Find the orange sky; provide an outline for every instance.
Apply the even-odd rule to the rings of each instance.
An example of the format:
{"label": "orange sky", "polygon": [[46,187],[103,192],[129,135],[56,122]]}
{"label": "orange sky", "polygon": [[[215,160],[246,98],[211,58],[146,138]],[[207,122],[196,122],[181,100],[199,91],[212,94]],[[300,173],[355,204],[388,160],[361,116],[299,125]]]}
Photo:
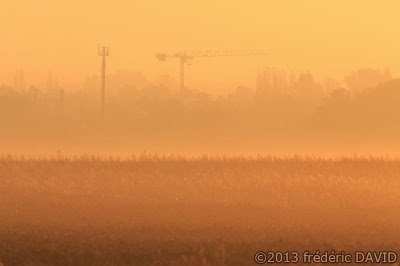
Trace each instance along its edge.
{"label": "orange sky", "polygon": [[391,68],[395,77],[400,71],[400,39],[398,14],[400,6],[399,0],[375,1],[346,1],[342,0],[328,1],[313,0],[301,1],[269,1],[263,0],[241,1],[232,0],[226,1],[205,0],[201,1],[173,0],[166,1],[90,0],[2,0],[0,6],[0,30],[1,34],[0,67],[0,83],[12,84],[15,69],[23,69],[28,85],[35,84],[41,86],[45,84],[49,70],[56,74],[61,84],[67,89],[80,88],[86,75],[100,73],[100,59],[97,55],[97,43],[106,43],[112,47],[108,71],[125,70],[140,71],[151,80],[163,74],[168,74],[178,79],[179,71],[177,60],[158,62],[154,56],[156,52],[163,51],[175,52],[183,50],[200,49],[267,49],[271,56],[238,58],[217,58],[195,59],[187,70],[186,81],[187,86],[212,91],[228,91],[239,85],[254,87],[257,70],[264,65],[290,69],[309,70],[321,78],[328,76],[340,78],[350,71],[362,67]]}

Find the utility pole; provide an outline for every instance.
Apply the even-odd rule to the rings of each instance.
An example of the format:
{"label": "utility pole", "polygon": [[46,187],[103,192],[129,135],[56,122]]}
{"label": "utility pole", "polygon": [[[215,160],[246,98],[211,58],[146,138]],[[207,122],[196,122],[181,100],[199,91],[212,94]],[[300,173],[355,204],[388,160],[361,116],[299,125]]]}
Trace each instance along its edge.
{"label": "utility pole", "polygon": [[101,79],[101,119],[104,120],[105,106],[105,79],[106,63],[106,59],[105,61],[106,56],[109,56],[110,48],[105,46],[100,47],[100,44],[98,47],[98,55],[102,57]]}

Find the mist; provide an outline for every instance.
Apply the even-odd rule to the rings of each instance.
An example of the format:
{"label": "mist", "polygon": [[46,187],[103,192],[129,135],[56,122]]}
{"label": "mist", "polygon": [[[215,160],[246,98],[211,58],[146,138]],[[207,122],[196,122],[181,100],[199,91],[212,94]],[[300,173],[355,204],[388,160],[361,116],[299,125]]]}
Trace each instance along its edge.
{"label": "mist", "polygon": [[257,154],[312,154],[331,155],[360,153],[365,154],[379,154],[394,153],[399,146],[397,135],[400,129],[397,122],[400,112],[399,95],[400,81],[393,78],[390,69],[361,69],[350,72],[341,81],[330,78],[319,80],[310,72],[295,72],[265,66],[256,73],[256,87],[239,86],[225,94],[216,95],[194,88],[186,87],[182,90],[174,77],[164,75],[153,81],[140,72],[119,71],[107,74],[106,81],[105,117],[101,118],[100,92],[101,80],[99,75],[87,76],[78,90],[69,90],[61,86],[56,75],[49,72],[46,87],[27,86],[23,71],[15,72],[13,87],[2,85],[0,89],[2,130],[2,153],[43,154],[63,153],[68,154],[94,153],[126,156],[143,153],[200,155],[205,154],[234,154],[238,155]]}

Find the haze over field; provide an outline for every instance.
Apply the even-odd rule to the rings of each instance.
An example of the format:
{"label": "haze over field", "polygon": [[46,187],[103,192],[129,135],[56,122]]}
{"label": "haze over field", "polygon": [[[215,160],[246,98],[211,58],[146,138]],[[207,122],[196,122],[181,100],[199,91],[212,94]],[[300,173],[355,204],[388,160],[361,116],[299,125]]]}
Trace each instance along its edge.
{"label": "haze over field", "polygon": [[[323,252],[388,251],[400,253],[399,207],[400,187],[400,38],[399,1],[345,0],[326,1],[220,0],[186,1],[116,0],[0,0],[0,266],[27,265],[189,265],[216,266],[255,265],[256,252],[270,250]],[[231,54],[246,51],[246,56]],[[257,49],[257,55],[247,54]]]}
{"label": "haze over field", "polygon": [[[400,36],[397,30],[400,22],[396,18],[400,5],[397,1],[335,1],[328,4],[313,0],[305,2],[291,1],[203,1],[199,2],[177,1],[76,1],[19,0],[2,2],[0,21],[2,36],[0,72],[0,113],[3,129],[0,133],[1,153],[53,154],[58,151],[65,154],[94,153],[125,155],[147,151],[151,153],[218,154],[274,154],[317,153],[323,155],[362,153],[367,154],[395,154],[400,146],[398,139],[400,111],[399,52]],[[154,55],[158,52],[198,51],[203,49],[264,50],[269,55],[194,58],[185,64],[185,93],[179,91],[179,58],[167,58],[166,62],[159,62]],[[111,53],[107,58],[105,120],[100,119],[100,59],[97,49],[98,43],[111,46]]]}

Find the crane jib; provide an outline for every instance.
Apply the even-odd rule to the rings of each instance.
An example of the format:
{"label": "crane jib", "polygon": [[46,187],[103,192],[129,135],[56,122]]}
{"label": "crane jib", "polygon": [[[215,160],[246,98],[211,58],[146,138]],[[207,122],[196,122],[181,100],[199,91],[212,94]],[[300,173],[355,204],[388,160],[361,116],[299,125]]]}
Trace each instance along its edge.
{"label": "crane jib", "polygon": [[180,58],[180,88],[182,93],[184,90],[184,64],[195,57],[213,57],[236,56],[247,56],[264,55],[268,55],[267,51],[261,50],[201,50],[197,51],[185,51],[178,53],[171,54],[161,53],[156,53],[156,58],[160,61],[166,61],[167,58]]}

